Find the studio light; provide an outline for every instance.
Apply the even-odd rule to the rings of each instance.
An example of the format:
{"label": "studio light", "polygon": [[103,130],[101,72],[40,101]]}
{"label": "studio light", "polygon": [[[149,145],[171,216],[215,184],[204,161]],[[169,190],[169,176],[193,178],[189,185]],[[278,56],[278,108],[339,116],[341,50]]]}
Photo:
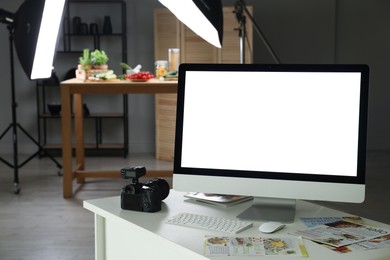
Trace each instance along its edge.
{"label": "studio light", "polygon": [[[17,114],[16,110],[17,106],[15,90],[14,48],[14,44],[21,66],[29,79],[36,79],[49,78],[52,74],[55,49],[60,24],[65,3],[65,0],[25,0],[15,14],[2,9],[0,9],[0,22],[6,24],[9,32],[10,61],[11,79],[11,91],[12,121],[8,127],[4,130],[0,136],[0,140],[6,135],[8,131],[12,130],[13,152],[13,163],[9,162],[1,157],[0,160],[10,167],[14,169],[14,192],[19,194],[20,190],[18,174],[18,169],[20,168],[33,158],[41,153],[43,153],[51,158],[60,170],[63,167],[17,122]],[[18,139],[17,130],[22,131],[32,142],[38,146],[38,151],[19,164],[18,157]]]}
{"label": "studio light", "polygon": [[161,4],[162,4],[167,8],[183,23],[195,33],[211,44],[219,48],[222,48],[223,30],[223,16],[221,0],[159,0]]}
{"label": "studio light", "polygon": [[53,68],[53,62],[58,34],[65,2],[65,0],[26,0],[20,7],[16,13],[14,26],[15,30],[15,46],[18,57],[25,72],[30,79],[50,78]]}
{"label": "studio light", "polygon": [[[183,23],[198,35],[211,44],[219,48],[222,48],[223,30],[223,13],[221,0],[160,0],[158,1],[167,8]],[[245,49],[246,27],[246,17],[248,16],[252,23],[257,33],[275,62],[280,65],[280,61],[274,51],[247,8],[244,0],[237,0],[235,4],[235,8],[234,12],[239,23],[240,51],[240,63],[245,63]]]}

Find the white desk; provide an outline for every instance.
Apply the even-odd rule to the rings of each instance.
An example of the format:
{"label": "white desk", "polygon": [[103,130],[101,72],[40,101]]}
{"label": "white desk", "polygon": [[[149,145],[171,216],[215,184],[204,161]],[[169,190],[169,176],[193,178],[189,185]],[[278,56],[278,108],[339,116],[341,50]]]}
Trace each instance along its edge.
{"label": "white desk", "polygon": [[[156,213],[146,213],[124,210],[120,208],[120,196],[86,201],[83,206],[95,214],[95,260],[102,260],[143,259],[174,260],[179,259],[183,260],[210,259],[203,255],[203,239],[205,235],[226,235],[226,233],[215,233],[205,230],[171,225],[163,223],[167,218],[181,212],[190,212],[204,215],[234,217],[251,204],[245,203],[227,208],[223,208],[186,202],[184,194],[171,190],[170,195],[164,201],[161,211]],[[238,234],[244,236],[253,235],[263,237],[282,236],[291,231],[305,228],[299,217],[314,217],[345,216],[349,214],[302,201],[298,201],[297,206],[296,222],[288,225],[285,229],[272,235],[261,234],[258,230],[260,222],[255,222],[254,227]],[[327,249],[308,240],[304,241],[310,257],[300,259],[333,260],[343,259],[364,260],[390,260],[390,248],[385,248],[341,255]],[[252,259],[251,257],[219,257],[211,259],[223,260]],[[255,259],[292,259],[287,256],[274,256],[268,257],[262,256]],[[390,229],[389,225],[373,222],[380,227]]]}

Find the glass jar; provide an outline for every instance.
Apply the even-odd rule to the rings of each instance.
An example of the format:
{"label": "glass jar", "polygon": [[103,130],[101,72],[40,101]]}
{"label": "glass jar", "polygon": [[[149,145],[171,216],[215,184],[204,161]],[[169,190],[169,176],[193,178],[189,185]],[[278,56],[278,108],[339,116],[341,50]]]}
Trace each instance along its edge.
{"label": "glass jar", "polygon": [[157,79],[159,79],[163,77],[164,75],[168,73],[168,61],[166,60],[157,60],[155,63],[155,75]]}

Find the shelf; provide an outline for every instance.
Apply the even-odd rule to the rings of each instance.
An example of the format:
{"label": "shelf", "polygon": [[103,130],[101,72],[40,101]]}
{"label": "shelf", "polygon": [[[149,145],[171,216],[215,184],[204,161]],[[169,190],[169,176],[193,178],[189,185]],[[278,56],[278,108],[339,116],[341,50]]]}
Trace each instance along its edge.
{"label": "shelf", "polygon": [[[79,55],[83,53],[83,49],[88,47],[96,49],[101,49],[100,45],[103,44],[105,51],[116,50],[116,56],[110,58],[113,63],[127,62],[127,29],[126,2],[122,0],[67,0],[62,27],[62,45],[57,52],[60,56],[61,62],[70,63],[74,56]],[[108,154],[112,154],[113,151],[126,157],[128,153],[129,142],[128,117],[128,99],[127,95],[123,95],[122,102],[122,109],[115,108],[115,112],[92,112],[84,117],[90,125],[92,131],[88,134],[94,134],[95,140],[90,139],[91,144],[86,144],[85,148],[88,153],[92,155],[99,154],[103,155]],[[49,144],[48,140],[58,140],[60,133],[56,128],[61,119],[61,114],[54,115],[47,109],[47,105],[55,100],[58,102],[60,93],[60,87],[54,88],[50,86],[51,82],[39,81],[37,84],[37,101],[38,141],[44,149],[50,150],[55,153],[61,153],[61,144]],[[72,18],[80,16],[82,22],[89,26],[91,22],[99,24],[97,33],[92,33],[89,27],[85,32],[91,32],[83,34],[73,32],[82,32],[73,29]],[[113,133],[109,129],[113,124],[112,120],[122,128],[123,132],[123,141],[119,140],[120,144],[105,144],[103,141]],[[99,20],[89,20],[94,16],[103,18],[107,15],[116,19],[113,19],[112,30],[103,31]],[[107,14],[105,14],[108,7],[111,11]],[[77,66],[72,60],[71,66]],[[107,111],[112,109],[107,105]],[[121,55],[117,55],[121,49]],[[106,110],[102,108],[98,110]]]}
{"label": "shelf", "polygon": [[[122,144],[99,144],[97,147],[96,144],[85,144],[85,152],[86,156],[123,156],[124,158],[127,156],[127,152],[128,147],[127,147]],[[47,144],[42,146],[44,150],[49,151],[52,156],[61,156],[62,154],[62,145],[60,144]],[[74,154],[75,148],[73,145],[72,149]],[[46,155],[42,152],[40,156],[44,156]]]}
{"label": "shelf", "polygon": [[[101,39],[107,37],[120,37],[122,42],[122,61],[126,63],[127,57],[127,28],[126,5],[126,1],[122,0],[69,0],[66,6],[66,10],[64,17],[62,37],[63,45],[58,53],[78,53],[82,52],[83,47],[75,46],[75,41],[79,38],[90,38],[92,42],[93,49],[100,49]],[[100,14],[106,17],[114,17],[114,22],[111,26],[112,29],[104,30],[104,21],[102,27],[100,24],[96,30],[91,31],[89,27],[92,23],[81,22],[83,30],[74,30],[73,18],[77,16],[83,17],[79,12],[75,12],[75,9],[85,10],[89,13],[89,10],[94,10],[96,14]],[[105,11],[108,7],[111,12],[109,14]],[[99,21],[91,21],[97,25]],[[120,15],[120,24],[117,22]],[[100,9],[98,5],[102,5]],[[88,26],[85,29],[84,26]]]}
{"label": "shelf", "polygon": [[71,47],[71,38],[89,38],[93,41],[94,49],[98,49],[100,45],[100,41],[102,38],[115,37],[123,37],[126,35],[122,33],[114,33],[106,34],[102,33],[96,34],[81,34],[67,33],[63,33],[64,41],[64,46],[62,50],[58,50],[57,53],[72,53],[79,54],[83,52],[83,50],[81,49],[72,49],[75,47]]}
{"label": "shelf", "polygon": [[[103,149],[107,149],[111,150],[116,149],[123,149],[125,145],[121,144],[98,144],[100,145],[92,144],[85,144],[84,146],[86,150],[91,149],[98,149],[96,148]],[[60,144],[47,144],[42,146],[45,149],[62,149],[62,145]],[[72,147],[73,149],[76,147]]]}
{"label": "shelf", "polygon": [[[104,112],[100,113],[92,113],[89,115],[84,117],[87,118],[122,118],[126,116],[124,113],[105,112]],[[42,118],[56,118],[60,119],[61,117],[61,115],[54,115],[47,113],[39,115]]]}

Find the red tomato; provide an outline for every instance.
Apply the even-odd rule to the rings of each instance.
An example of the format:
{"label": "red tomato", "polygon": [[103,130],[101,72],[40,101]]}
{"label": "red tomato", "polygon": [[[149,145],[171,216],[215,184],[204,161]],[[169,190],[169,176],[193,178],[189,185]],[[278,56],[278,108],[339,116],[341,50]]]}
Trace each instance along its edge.
{"label": "red tomato", "polygon": [[128,75],[126,75],[126,78],[129,79],[137,79],[135,80],[139,79],[146,80],[153,78],[154,78],[153,74],[152,74],[149,72],[139,72],[134,74]]}

